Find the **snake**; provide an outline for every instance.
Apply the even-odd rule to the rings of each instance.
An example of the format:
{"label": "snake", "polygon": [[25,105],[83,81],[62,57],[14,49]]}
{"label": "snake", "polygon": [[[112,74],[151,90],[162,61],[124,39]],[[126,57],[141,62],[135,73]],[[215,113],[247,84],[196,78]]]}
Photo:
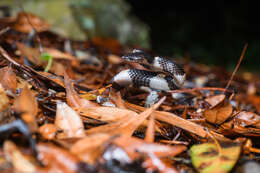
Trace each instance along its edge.
{"label": "snake", "polygon": [[133,86],[147,91],[168,91],[178,89],[184,84],[186,75],[182,66],[174,61],[164,57],[160,56],[153,56],[143,51],[138,49],[134,49],[131,53],[128,53],[122,56],[122,59],[126,61],[131,62],[137,63],[143,66],[146,70],[139,69],[133,68],[124,70],[115,75],[112,80],[112,86],[115,88],[122,88],[127,87],[132,85]]}

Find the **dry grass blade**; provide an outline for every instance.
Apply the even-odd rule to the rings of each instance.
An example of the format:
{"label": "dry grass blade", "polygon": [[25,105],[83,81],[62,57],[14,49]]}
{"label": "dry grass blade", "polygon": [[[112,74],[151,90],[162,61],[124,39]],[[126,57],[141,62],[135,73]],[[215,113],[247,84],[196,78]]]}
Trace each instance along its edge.
{"label": "dry grass blade", "polygon": [[145,136],[145,141],[148,142],[154,142],[154,133],[155,129],[154,131],[155,127],[154,128],[155,124],[154,119],[154,114],[151,114],[148,125]]}
{"label": "dry grass blade", "polygon": [[226,91],[229,87],[234,77],[234,76],[238,70],[239,67],[243,59],[247,49],[248,45],[247,42],[244,46],[243,50],[240,57],[238,62],[229,80],[225,88]]}
{"label": "dry grass blade", "polygon": [[146,118],[150,116],[153,111],[159,107],[166,98],[167,97],[163,97],[163,98],[150,108],[141,113],[137,116],[132,116],[132,114],[131,113],[127,114],[119,120],[117,122],[93,128],[90,129],[86,131],[88,134],[99,133],[106,132],[104,133],[116,134],[120,134],[128,136],[131,136],[136,129],[146,120]]}
{"label": "dry grass blade", "polygon": [[[203,127],[190,121],[184,119],[172,113],[161,111],[154,111],[154,113],[155,119],[168,123],[183,129],[195,134],[201,137],[207,137],[207,131],[205,131]],[[146,108],[132,104],[128,103],[126,103],[126,106],[131,109],[133,110],[140,111],[144,111]]]}

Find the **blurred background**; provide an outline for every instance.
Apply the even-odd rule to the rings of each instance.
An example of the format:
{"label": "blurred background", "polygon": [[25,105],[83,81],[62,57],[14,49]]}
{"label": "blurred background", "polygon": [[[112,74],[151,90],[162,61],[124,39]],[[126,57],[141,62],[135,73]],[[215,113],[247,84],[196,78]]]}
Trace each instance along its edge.
{"label": "blurred background", "polygon": [[[25,11],[34,13],[42,17],[50,23],[53,31],[70,38],[80,40],[88,39],[99,36],[117,39],[123,44],[149,49],[158,54],[166,56],[185,57],[190,59],[195,62],[204,63],[211,65],[220,65],[232,71],[237,62],[245,43],[249,44],[244,61],[241,65],[242,69],[259,72],[260,58],[257,57],[260,55],[260,37],[259,33],[260,25],[248,17],[249,10],[248,1],[244,0],[236,1],[228,1],[220,0],[204,2],[192,1],[151,1],[129,0],[59,0],[55,1],[51,0],[0,0],[0,16],[13,16],[21,10],[20,3],[24,7]],[[250,27],[249,20],[251,21]]]}

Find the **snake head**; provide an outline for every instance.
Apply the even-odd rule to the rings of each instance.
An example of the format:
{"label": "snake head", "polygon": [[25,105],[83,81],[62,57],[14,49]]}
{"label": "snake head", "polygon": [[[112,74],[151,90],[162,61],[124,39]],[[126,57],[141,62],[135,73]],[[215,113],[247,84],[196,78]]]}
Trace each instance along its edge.
{"label": "snake head", "polygon": [[147,62],[147,58],[148,58],[151,56],[147,54],[141,50],[135,49],[134,49],[132,53],[129,53],[121,57],[123,58],[123,59],[127,61],[134,62],[142,64],[146,64]]}

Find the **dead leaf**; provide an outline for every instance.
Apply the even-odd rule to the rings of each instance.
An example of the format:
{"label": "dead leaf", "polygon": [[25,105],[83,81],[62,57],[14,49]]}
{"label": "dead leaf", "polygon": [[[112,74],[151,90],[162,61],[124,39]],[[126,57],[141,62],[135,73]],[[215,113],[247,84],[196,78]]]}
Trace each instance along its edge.
{"label": "dead leaf", "polygon": [[76,155],[83,161],[90,164],[94,164],[97,159],[101,156],[102,152],[103,152],[102,147],[106,141],[112,136],[104,133],[95,133],[97,134],[90,135],[83,138],[76,142],[70,149],[71,152]]}
{"label": "dead leaf", "polygon": [[0,79],[0,83],[1,83],[3,88],[5,88],[5,89],[10,91],[14,94],[15,94],[17,86],[16,75],[13,71],[11,67],[9,66],[5,67],[0,69],[1,78]]}
{"label": "dead leaf", "polygon": [[255,106],[257,110],[258,113],[260,113],[260,96],[254,95],[250,95],[247,97],[248,101],[249,102]]}
{"label": "dead leaf", "polygon": [[204,115],[207,121],[211,123],[219,125],[220,124],[227,120],[232,114],[233,110],[233,108],[231,104],[226,102],[227,103],[221,104],[216,105],[216,106],[204,111]]}
{"label": "dead leaf", "polygon": [[[205,137],[207,136],[207,132],[203,129],[203,127],[192,122],[184,119],[172,113],[167,112],[163,111],[154,111],[153,113],[156,119],[173,125],[188,131],[204,138]],[[133,110],[140,111],[144,111],[146,108],[136,105],[128,103],[126,103],[126,106],[131,109]]]}
{"label": "dead leaf", "polygon": [[36,116],[38,112],[38,103],[35,98],[34,93],[27,87],[29,86],[25,86],[22,90],[21,94],[15,99],[14,104],[14,109],[19,112],[24,113],[22,114],[22,118],[29,126],[30,130],[35,131],[37,130],[37,127]]}
{"label": "dead leaf", "polygon": [[45,124],[41,126],[38,130],[38,131],[43,137],[44,138],[50,140],[55,138],[57,130],[57,127],[53,124]]}
{"label": "dead leaf", "polygon": [[157,157],[161,157],[174,156],[186,150],[186,147],[181,145],[175,146],[164,145],[155,143],[151,143],[145,142],[146,141],[134,137],[126,136],[123,135],[123,136],[116,137],[111,143],[115,144],[116,146],[120,147],[126,151],[129,156],[132,160],[134,160],[138,158],[143,154],[149,154],[151,153],[157,156]]}
{"label": "dead leaf", "polygon": [[[39,32],[40,32],[48,30],[50,27],[50,25],[45,21],[41,18],[30,13],[19,12],[14,23],[13,27],[20,32],[29,33],[33,31],[33,29],[36,29],[38,33]],[[29,21],[28,19],[29,17]]]}
{"label": "dead leaf", "polygon": [[105,125],[100,126],[93,128],[87,130],[86,133],[90,134],[97,133],[103,133],[116,134],[120,134],[128,136],[128,135],[131,136],[134,132],[146,119],[146,118],[150,116],[153,111],[159,107],[161,103],[165,100],[166,97],[163,97],[163,98],[150,108],[141,113],[137,116],[133,116],[130,114],[126,114],[119,120],[113,123],[112,123]]}
{"label": "dead leaf", "polygon": [[63,130],[63,138],[81,137],[85,137],[85,135],[83,123],[79,115],[71,108],[65,103],[60,101],[57,101],[57,109],[56,114],[55,125],[59,128]]}
{"label": "dead leaf", "polygon": [[206,101],[212,106],[210,107],[214,107],[224,101],[224,100],[226,96],[223,94],[218,94],[220,95],[210,96],[212,97],[208,97],[204,100]]}
{"label": "dead leaf", "polygon": [[11,162],[16,171],[22,173],[35,173],[37,169],[33,163],[27,158],[26,158],[13,142],[9,141],[5,141],[4,144],[3,149],[6,157],[9,162]]}
{"label": "dead leaf", "polygon": [[231,145],[220,148],[218,148],[216,144],[210,143],[203,143],[205,144],[194,145],[191,147],[190,152],[192,163],[197,170],[201,173],[226,173],[230,171],[233,167],[238,159],[240,154],[240,146],[236,145]]}
{"label": "dead leaf", "polygon": [[77,172],[78,168],[79,159],[74,155],[66,150],[58,147],[51,144],[39,143],[37,146],[38,155],[38,159],[42,162],[44,166],[51,168],[50,170],[53,170],[50,172],[58,172],[69,173],[73,173]]}
{"label": "dead leaf", "polygon": [[245,127],[250,126],[257,127],[255,128],[260,128],[260,116],[252,112],[249,112],[243,111],[241,112],[235,116],[234,121],[233,119],[235,125]]}
{"label": "dead leaf", "polygon": [[72,81],[71,81],[65,71],[64,76],[64,82],[66,90],[66,94],[67,102],[70,106],[74,108],[81,109],[91,107],[95,107],[99,106],[99,105],[95,103],[85,99],[80,98],[74,89]]}
{"label": "dead leaf", "polygon": [[0,112],[6,111],[4,110],[8,108],[9,100],[6,94],[4,89],[0,83]]}

